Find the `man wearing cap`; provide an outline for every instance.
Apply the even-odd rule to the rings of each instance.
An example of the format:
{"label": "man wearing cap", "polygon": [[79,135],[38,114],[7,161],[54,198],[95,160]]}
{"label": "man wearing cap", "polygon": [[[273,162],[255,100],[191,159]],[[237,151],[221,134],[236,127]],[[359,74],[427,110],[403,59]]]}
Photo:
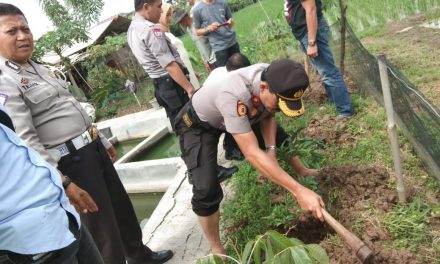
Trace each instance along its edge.
{"label": "man wearing cap", "polygon": [[[257,64],[230,72],[203,86],[182,109],[176,119],[176,130],[180,137],[180,142],[184,160],[193,178],[193,192],[192,203],[193,211],[198,215],[199,221],[211,246],[212,253],[222,255],[225,251],[220,241],[219,228],[219,206],[223,196],[222,190],[216,176],[217,154],[217,146],[220,134],[223,130],[231,133],[246,158],[260,173],[289,191],[296,199],[303,210],[310,212],[319,219],[323,219],[321,208],[325,206],[320,196],[298,183],[281,168],[276,160],[271,147],[275,145],[276,125],[274,113],[280,110],[289,117],[299,116],[305,112],[301,99],[302,94],[309,84],[307,76],[302,65],[287,59],[273,61],[270,65],[262,63]],[[257,139],[252,130],[251,125],[259,122],[265,146],[269,148],[264,152],[259,148]]]}
{"label": "man wearing cap", "polygon": [[[173,19],[175,22],[180,24],[183,29],[191,38],[194,41],[204,63],[205,69],[209,74],[216,66],[215,63],[216,61],[215,54],[210,45],[209,40],[206,36],[197,36],[194,25],[192,15],[187,13],[184,9],[177,7],[173,13]],[[190,7],[195,5],[194,0],[189,0]]]}

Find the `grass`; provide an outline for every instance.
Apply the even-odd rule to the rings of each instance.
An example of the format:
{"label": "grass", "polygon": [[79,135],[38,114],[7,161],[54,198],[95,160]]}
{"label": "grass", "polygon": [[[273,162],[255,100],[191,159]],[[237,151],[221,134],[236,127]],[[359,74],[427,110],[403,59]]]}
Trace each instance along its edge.
{"label": "grass", "polygon": [[[389,0],[385,1],[371,0],[344,0],[345,4],[348,6],[347,11],[347,18],[349,22],[354,28],[357,33],[371,29],[371,27],[376,27],[376,29],[391,21],[399,20],[409,15],[415,14],[419,12],[425,12],[440,7],[440,2],[437,0]],[[331,23],[336,22],[339,16],[339,6],[335,5],[329,8],[325,13]]]}
{"label": "grass", "polygon": [[383,219],[383,223],[394,239],[394,240],[391,246],[397,248],[404,249],[408,249],[415,251],[424,243],[428,242],[431,238],[427,235],[429,221],[432,208],[430,205],[423,201],[423,197],[418,197],[407,204],[397,206],[394,211],[387,214]]}

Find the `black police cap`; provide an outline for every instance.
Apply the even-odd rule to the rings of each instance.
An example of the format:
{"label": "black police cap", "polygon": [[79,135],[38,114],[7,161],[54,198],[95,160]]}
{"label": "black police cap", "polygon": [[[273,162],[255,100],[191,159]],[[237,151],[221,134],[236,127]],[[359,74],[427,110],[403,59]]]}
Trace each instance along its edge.
{"label": "black police cap", "polygon": [[301,99],[303,93],[309,85],[309,79],[302,64],[289,59],[280,59],[272,62],[262,74],[262,80],[267,82],[269,84],[269,88],[272,92],[276,93],[279,99],[279,106],[281,111],[286,115],[292,117],[302,115],[304,112],[304,106]]}

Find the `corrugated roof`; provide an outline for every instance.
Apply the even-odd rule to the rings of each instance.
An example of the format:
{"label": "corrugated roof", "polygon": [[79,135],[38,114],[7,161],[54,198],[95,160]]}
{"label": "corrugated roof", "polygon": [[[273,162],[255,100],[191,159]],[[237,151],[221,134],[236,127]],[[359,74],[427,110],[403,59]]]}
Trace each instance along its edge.
{"label": "corrugated roof", "polygon": [[[119,34],[127,31],[131,21],[130,19],[117,15],[104,20],[88,30],[89,41],[85,42],[77,43],[72,46],[72,47],[64,49],[62,53],[63,57],[69,57],[73,61],[79,57],[79,53],[83,51],[88,47],[92,45],[98,44],[103,42],[106,36],[113,34]],[[55,64],[60,61],[60,57],[53,52],[45,55],[41,60],[46,63]]]}

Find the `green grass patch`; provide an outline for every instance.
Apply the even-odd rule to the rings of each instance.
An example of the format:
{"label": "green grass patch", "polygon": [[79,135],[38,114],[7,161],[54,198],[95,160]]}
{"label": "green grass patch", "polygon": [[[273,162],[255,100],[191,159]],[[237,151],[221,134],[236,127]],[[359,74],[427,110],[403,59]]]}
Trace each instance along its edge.
{"label": "green grass patch", "polygon": [[384,225],[388,230],[394,239],[392,246],[394,247],[408,249],[415,251],[422,244],[432,239],[428,235],[427,231],[432,207],[423,201],[423,197],[418,197],[411,202],[407,204],[397,206],[395,210],[389,213],[384,217],[383,222]]}

